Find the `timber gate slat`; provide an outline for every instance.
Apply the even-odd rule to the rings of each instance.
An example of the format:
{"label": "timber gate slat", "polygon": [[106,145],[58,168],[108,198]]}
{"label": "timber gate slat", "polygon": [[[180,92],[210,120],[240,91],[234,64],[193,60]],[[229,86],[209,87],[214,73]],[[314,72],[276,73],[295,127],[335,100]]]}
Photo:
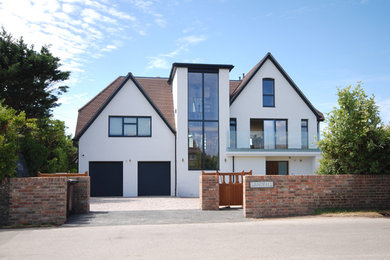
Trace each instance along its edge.
{"label": "timber gate slat", "polygon": [[218,171],[214,173],[205,173],[203,170],[202,173],[204,175],[217,175],[219,180],[219,206],[236,206],[243,205],[243,176],[248,175],[252,175],[252,170],[248,172],[241,171],[243,172],[229,173],[222,173]]}

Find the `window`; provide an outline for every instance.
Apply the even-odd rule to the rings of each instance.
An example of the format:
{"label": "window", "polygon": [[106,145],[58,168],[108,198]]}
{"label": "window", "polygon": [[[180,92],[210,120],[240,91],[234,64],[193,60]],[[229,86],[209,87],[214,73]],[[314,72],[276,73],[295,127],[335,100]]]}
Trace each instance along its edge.
{"label": "window", "polygon": [[109,136],[112,137],[151,137],[151,117],[129,117],[113,116],[109,116]]}
{"label": "window", "polygon": [[254,119],[250,119],[250,149],[287,149],[288,145],[287,144],[287,120],[282,120]]}
{"label": "window", "polygon": [[318,120],[317,125],[317,142],[320,141],[320,123]]}
{"label": "window", "polygon": [[301,122],[301,148],[304,149],[308,149],[308,120],[306,119],[302,119]]}
{"label": "window", "polygon": [[191,170],[213,170],[218,169],[219,161],[219,148],[218,103],[218,73],[200,72],[189,72],[188,75],[188,155],[188,168]]}
{"label": "window", "polygon": [[237,148],[237,123],[235,118],[231,118],[230,121],[230,148]]}
{"label": "window", "polygon": [[274,83],[274,79],[270,79],[267,78],[263,79],[263,107],[275,107],[275,94]]}
{"label": "window", "polygon": [[288,161],[266,161],[266,175],[288,175]]}

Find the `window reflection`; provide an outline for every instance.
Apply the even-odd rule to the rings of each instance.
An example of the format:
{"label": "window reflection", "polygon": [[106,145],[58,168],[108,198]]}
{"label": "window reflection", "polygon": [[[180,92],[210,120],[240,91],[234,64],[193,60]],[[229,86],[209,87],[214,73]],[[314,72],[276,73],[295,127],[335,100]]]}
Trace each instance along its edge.
{"label": "window reflection", "polygon": [[250,119],[250,149],[287,149],[288,145],[287,144],[287,120],[272,120],[254,119]]}
{"label": "window reflection", "polygon": [[218,113],[218,73],[188,72],[188,79],[188,147],[189,169],[197,170],[202,169],[211,170],[218,169],[219,151]]}

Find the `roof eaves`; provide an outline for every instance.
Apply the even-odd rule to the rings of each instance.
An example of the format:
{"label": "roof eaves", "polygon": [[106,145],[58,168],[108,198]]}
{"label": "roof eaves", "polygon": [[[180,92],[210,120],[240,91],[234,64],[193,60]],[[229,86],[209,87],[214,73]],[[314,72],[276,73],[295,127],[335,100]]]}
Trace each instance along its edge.
{"label": "roof eaves", "polygon": [[157,112],[164,122],[172,132],[173,133],[175,134],[176,132],[175,130],[168,121],[165,117],[161,111],[152,100],[148,94],[146,92],[139,82],[131,75],[131,78],[132,80],[140,91],[148,101],[155,110]]}
{"label": "roof eaves", "polygon": [[117,88],[104,103],[99,109],[91,118],[87,123],[74,138],[74,140],[78,141],[79,139],[92,124],[100,114],[111,101],[113,98],[121,89],[126,83],[130,78],[148,101],[163,120],[170,130],[175,134],[176,132],[163,115],[162,113],[147,94],[140,84],[139,83],[134,77],[132,73],[128,73],[124,80],[122,82]]}
{"label": "roof eaves", "polygon": [[251,80],[258,71],[263,65],[267,59],[271,54],[269,51],[260,61],[257,65],[256,63],[256,67],[253,71],[246,79],[244,78],[241,83],[236,89],[236,90],[238,89],[239,90],[235,93],[233,95],[230,102],[230,105],[233,105],[232,104],[243,90]]}
{"label": "roof eaves", "polygon": [[79,139],[91,125],[96,119],[104,109],[110,102],[113,98],[125,84],[129,79],[131,77],[131,73],[128,73],[124,80],[122,82],[110,96],[97,111],[88,121],[87,123],[79,132],[74,138],[74,140],[78,141]]}
{"label": "roof eaves", "polygon": [[230,102],[230,106],[234,102],[239,95],[262,66],[263,66],[267,59],[270,59],[272,63],[276,66],[279,71],[296,91],[298,95],[299,95],[312,111],[316,116],[318,121],[324,121],[324,117],[322,113],[316,109],[314,107],[311,103],[302,92],[295,83],[285,71],[272,55],[269,51],[260,62],[256,65],[257,67],[248,77],[245,81],[243,79],[242,83],[242,87],[241,84],[237,87],[238,91],[235,93],[233,95]]}
{"label": "roof eaves", "polygon": [[273,63],[278,69],[281,73],[287,80],[290,84],[295,89],[298,94],[308,106],[316,116],[318,121],[324,121],[324,119],[323,115],[320,111],[316,109],[299,88],[287,73],[270,53],[269,54],[270,59]]}

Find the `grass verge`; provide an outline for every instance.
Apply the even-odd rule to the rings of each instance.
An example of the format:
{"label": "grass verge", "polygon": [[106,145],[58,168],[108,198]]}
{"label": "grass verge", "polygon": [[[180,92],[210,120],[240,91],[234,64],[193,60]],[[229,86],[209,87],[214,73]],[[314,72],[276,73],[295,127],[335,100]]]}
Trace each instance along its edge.
{"label": "grass verge", "polygon": [[377,217],[390,217],[390,209],[382,210],[384,209],[359,209],[339,208],[320,208],[315,211],[316,216],[317,215],[330,216],[356,216]]}

